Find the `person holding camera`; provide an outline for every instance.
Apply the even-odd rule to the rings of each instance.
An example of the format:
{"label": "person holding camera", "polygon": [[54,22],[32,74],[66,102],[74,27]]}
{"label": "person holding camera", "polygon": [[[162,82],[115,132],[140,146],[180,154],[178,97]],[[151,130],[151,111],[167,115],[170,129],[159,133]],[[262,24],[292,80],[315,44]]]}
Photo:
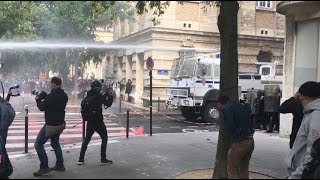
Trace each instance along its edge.
{"label": "person holding camera", "polygon": [[89,143],[94,132],[97,132],[100,136],[102,140],[101,149],[101,164],[110,164],[114,163],[106,158],[106,154],[108,138],[107,130],[103,119],[102,104],[106,108],[111,106],[113,102],[113,97],[110,91],[103,95],[100,93],[102,89],[102,84],[96,80],[91,83],[91,90],[88,91],[87,96],[82,102],[81,105],[82,117],[84,121],[87,121],[86,135],[81,147],[80,157],[79,158],[78,165],[84,164],[84,158],[87,147]]}
{"label": "person holding camera", "polygon": [[[40,167],[38,171],[34,173],[34,176],[40,176],[48,173],[53,170],[54,171],[65,171],[64,162],[59,140],[61,134],[65,128],[66,124],[65,123],[65,110],[68,100],[68,96],[61,87],[62,81],[59,77],[53,77],[51,80],[51,93],[47,94],[45,92],[37,93],[36,100],[37,106],[40,111],[45,111],[45,124],[39,133],[37,137],[34,145],[40,161],[41,162]],[[53,148],[57,159],[56,164],[51,170],[48,165],[48,158],[46,152],[44,148],[44,144],[49,140],[50,138],[52,148]]]}

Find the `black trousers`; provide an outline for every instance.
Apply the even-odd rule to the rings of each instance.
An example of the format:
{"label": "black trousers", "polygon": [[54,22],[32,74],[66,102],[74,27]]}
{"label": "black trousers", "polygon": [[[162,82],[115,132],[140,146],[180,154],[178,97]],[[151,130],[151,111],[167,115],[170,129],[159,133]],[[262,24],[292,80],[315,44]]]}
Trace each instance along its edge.
{"label": "black trousers", "polygon": [[101,149],[101,160],[106,159],[106,152],[108,139],[108,135],[107,133],[106,126],[103,124],[98,125],[100,126],[90,126],[90,124],[88,124],[88,126],[86,130],[86,134],[84,142],[83,141],[80,154],[80,158],[78,159],[84,160],[85,153],[87,149],[88,145],[89,144],[94,133],[95,132],[97,132],[100,136],[102,140]]}

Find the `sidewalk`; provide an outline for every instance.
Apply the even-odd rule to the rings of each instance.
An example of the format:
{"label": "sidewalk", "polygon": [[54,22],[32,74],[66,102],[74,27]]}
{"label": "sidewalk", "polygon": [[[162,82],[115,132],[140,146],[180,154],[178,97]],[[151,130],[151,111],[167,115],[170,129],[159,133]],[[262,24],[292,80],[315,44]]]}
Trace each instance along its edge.
{"label": "sidewalk", "polygon": [[[86,164],[82,166],[76,165],[78,158],[80,149],[79,145],[63,149],[66,171],[64,172],[51,172],[45,176],[39,177],[39,179],[43,178],[48,179],[65,179],[69,178],[76,179],[104,179],[108,178],[117,179],[153,179],[157,178],[162,179],[173,179],[182,173],[194,170],[213,168],[216,151],[218,132],[208,132],[204,133],[192,133],[164,134],[149,136],[130,137],[129,139],[109,139],[108,150],[108,157],[114,161],[114,165],[100,166],[100,142],[92,142],[87,151],[85,159]],[[255,148],[250,165],[250,170],[277,178],[284,178],[286,175],[286,170],[284,162],[284,158],[289,150],[289,140],[257,132],[255,135]],[[14,168],[14,172],[10,178],[13,179],[34,179],[33,174],[39,167],[39,162],[36,154],[28,154],[21,157],[10,156]],[[54,152],[49,150],[48,154],[50,167],[54,166],[55,160]]]}

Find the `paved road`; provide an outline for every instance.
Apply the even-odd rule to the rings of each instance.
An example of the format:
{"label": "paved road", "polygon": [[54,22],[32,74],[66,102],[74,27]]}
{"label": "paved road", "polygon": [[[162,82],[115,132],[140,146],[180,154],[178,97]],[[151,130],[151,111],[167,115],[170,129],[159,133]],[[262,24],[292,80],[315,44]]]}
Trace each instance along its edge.
{"label": "paved road", "polygon": [[[17,116],[12,124],[9,129],[7,141],[7,145],[6,145],[8,152],[17,152],[24,151],[25,143],[25,118],[22,116]],[[66,115],[66,121],[67,125],[64,131],[61,136],[61,142],[62,146],[82,142],[82,120],[77,113],[71,113]],[[29,113],[28,134],[28,144],[29,150],[34,149],[34,143],[38,133],[44,124],[44,115],[41,113]],[[114,122],[115,117],[110,117],[106,113],[104,121],[107,127],[108,131],[108,136],[112,138],[113,137],[118,137],[125,136],[125,128]],[[94,140],[100,139],[99,135],[96,132],[91,139]],[[44,147],[50,147],[50,141],[48,141]]]}

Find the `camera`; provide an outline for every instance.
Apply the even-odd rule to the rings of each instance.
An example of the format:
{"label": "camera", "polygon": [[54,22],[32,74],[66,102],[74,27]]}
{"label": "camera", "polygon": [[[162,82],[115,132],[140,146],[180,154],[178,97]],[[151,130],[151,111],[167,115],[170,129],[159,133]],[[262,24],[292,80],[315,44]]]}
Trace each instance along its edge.
{"label": "camera", "polygon": [[39,100],[45,99],[45,98],[47,95],[47,93],[43,91],[39,92],[41,91],[33,90],[31,93],[31,94],[36,95],[36,99],[41,99]]}
{"label": "camera", "polygon": [[41,93],[39,91],[35,90],[34,90],[30,93],[33,95],[39,95]]}
{"label": "camera", "polygon": [[[14,90],[12,89],[17,89],[21,86],[17,85],[12,87],[10,87],[9,90],[10,91]],[[11,96],[16,97],[16,96],[20,96],[19,90],[18,92],[17,90],[15,94],[12,93]]]}

